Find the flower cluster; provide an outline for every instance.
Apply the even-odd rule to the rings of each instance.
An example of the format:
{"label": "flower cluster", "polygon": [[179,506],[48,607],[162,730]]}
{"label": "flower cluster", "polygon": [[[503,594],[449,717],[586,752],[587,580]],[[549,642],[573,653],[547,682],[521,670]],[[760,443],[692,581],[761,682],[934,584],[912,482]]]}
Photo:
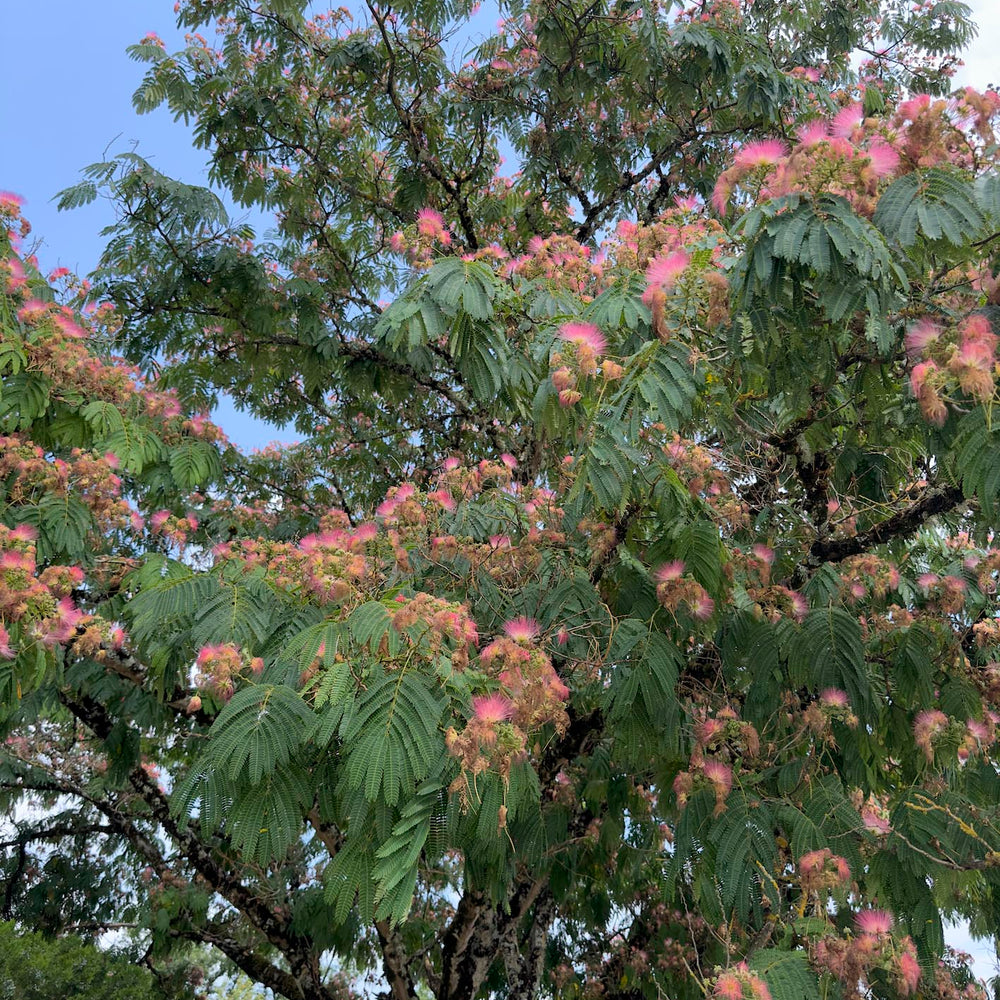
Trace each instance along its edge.
{"label": "flower cluster", "polygon": [[389,239],[388,246],[394,253],[405,254],[412,264],[426,266],[432,262],[436,250],[451,247],[452,235],[446,224],[443,216],[433,208],[425,207],[417,212],[415,224],[405,230],[396,231]]}
{"label": "flower cluster", "polygon": [[765,981],[750,969],[745,962],[741,962],[720,974],[715,980],[711,996],[720,1000],[771,1000],[771,993]]}
{"label": "flower cluster", "polygon": [[572,407],[583,397],[578,387],[580,381],[594,377],[598,374],[598,364],[604,381],[616,381],[624,375],[624,369],[617,363],[606,359],[601,361],[607,346],[605,338],[596,325],[582,322],[570,322],[562,325],[559,330],[559,337],[566,345],[550,357],[550,364],[553,369],[552,382],[558,393],[559,404],[564,407]]}
{"label": "flower cluster", "polygon": [[976,312],[950,328],[926,316],[910,327],[906,337],[906,347],[910,356],[923,358],[910,371],[910,386],[925,419],[936,426],[943,425],[947,417],[950,394],[962,393],[983,404],[991,403],[995,396],[995,382],[999,369],[996,354],[999,337],[994,333],[989,318]]}
{"label": "flower cluster", "polygon": [[900,996],[912,996],[920,984],[921,972],[914,943],[908,936],[898,939],[892,936],[893,919],[891,914],[883,910],[870,909],[861,911],[855,915],[856,934],[847,936],[826,935],[818,939],[811,949],[811,960],[819,971],[828,972],[840,981],[845,997],[858,998],[867,995],[867,985],[874,970],[881,970],[893,980]]}
{"label": "flower cluster", "polygon": [[872,217],[880,189],[887,179],[914,170],[947,162],[974,168],[979,149],[993,141],[995,120],[1000,109],[1000,98],[991,90],[982,95],[968,88],[961,97],[939,101],[922,94],[902,103],[890,121],[865,117],[860,103],[849,103],[830,119],[813,121],[801,129],[792,148],[776,138],[752,142],[737,151],[731,166],[719,176],[711,200],[718,213],[724,214],[737,187],[750,191],[762,201],[801,192],[815,198],[832,194],[846,198],[858,215]]}
{"label": "flower cluster", "polygon": [[[473,698],[473,715],[460,734],[454,729],[448,730],[447,741],[450,752],[461,761],[463,774],[477,775],[491,766],[504,776],[508,775],[512,762],[529,750],[529,735],[546,725],[553,725],[558,732],[563,732],[568,724],[565,706],[570,690],[558,675],[548,655],[539,647],[540,629],[536,620],[522,617],[505,622],[503,635],[497,637],[479,652],[479,665],[484,672],[499,685],[499,691]],[[465,779],[460,777],[455,788],[460,788]]]}
{"label": "flower cluster", "polygon": [[834,854],[828,847],[805,853],[798,861],[799,882],[802,892],[808,895],[830,892],[845,893],[851,883],[851,873],[849,865],[844,858]]}
{"label": "flower cluster", "polygon": [[[195,662],[195,687],[210,694],[216,701],[227,702],[234,694],[239,677],[244,674],[259,675],[263,669],[264,663],[260,657],[250,657],[232,642],[213,645],[206,645],[199,650]],[[188,705],[189,711],[197,711],[201,706],[201,698],[196,694]]]}
{"label": "flower cluster", "polygon": [[658,567],[654,575],[657,584],[656,593],[658,602],[667,610],[675,613],[683,604],[695,619],[706,620],[712,617],[715,609],[714,601],[703,586],[692,576],[685,573],[685,564],[678,559]]}
{"label": "flower cluster", "polygon": [[398,594],[392,616],[392,626],[399,633],[415,632],[414,641],[419,642],[429,657],[438,657],[445,650],[449,650],[448,659],[452,667],[457,670],[463,670],[469,663],[469,646],[477,647],[479,643],[478,629],[466,606],[445,600],[426,593],[419,593],[410,598]]}

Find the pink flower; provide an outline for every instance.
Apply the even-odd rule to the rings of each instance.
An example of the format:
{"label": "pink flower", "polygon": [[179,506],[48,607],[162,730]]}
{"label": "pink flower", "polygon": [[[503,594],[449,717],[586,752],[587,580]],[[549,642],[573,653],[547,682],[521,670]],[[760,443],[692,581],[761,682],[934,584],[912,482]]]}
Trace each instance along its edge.
{"label": "pink flower", "polygon": [[928,761],[932,761],[934,753],[933,748],[934,738],[947,727],[949,721],[947,716],[939,710],[933,709],[919,712],[914,720],[914,736],[915,742],[923,751]]}
{"label": "pink flower", "polygon": [[419,234],[425,237],[439,240],[444,230],[444,220],[442,215],[433,209],[429,208],[423,208],[417,212],[417,227]]}
{"label": "pink flower", "polygon": [[36,299],[29,299],[17,312],[17,316],[20,321],[24,323],[33,323],[43,318],[49,311],[49,304]]}
{"label": "pink flower", "polygon": [[789,598],[791,606],[792,615],[796,618],[801,620],[807,616],[809,610],[807,600],[801,593],[795,592],[789,592]]}
{"label": "pink flower", "polygon": [[928,381],[934,374],[940,370],[934,361],[928,360],[915,365],[910,376],[911,389],[914,395],[919,399],[923,394]]}
{"label": "pink flower", "polygon": [[929,345],[937,340],[941,332],[939,326],[929,317],[925,316],[915,322],[907,332],[904,342],[907,353],[913,358],[923,352]]}
{"label": "pink flower", "polygon": [[6,628],[0,623],[0,659],[9,660],[16,658],[16,651],[10,645],[10,637]]}
{"label": "pink flower", "polygon": [[684,562],[680,560],[675,560],[659,566],[654,575],[656,580],[661,583],[670,582],[679,579],[684,574],[685,568]]}
{"label": "pink flower", "polygon": [[985,744],[992,741],[992,731],[988,726],[977,720],[971,719],[967,721],[967,729],[970,737],[980,744]]}
{"label": "pink flower", "polygon": [[995,349],[998,339],[993,330],[988,318],[981,313],[976,313],[969,316],[962,322],[961,329],[963,343],[973,341],[981,341],[990,345],[991,349]]}
{"label": "pink flower", "polygon": [[774,139],[770,139],[750,143],[740,149],[734,157],[734,166],[746,169],[773,165],[777,163],[788,155],[788,149],[784,142]]}
{"label": "pink flower", "polygon": [[170,510],[161,510],[154,513],[149,520],[150,530],[156,532],[160,530],[171,515]]}
{"label": "pink flower", "polygon": [[30,542],[35,540],[38,536],[37,528],[27,523],[21,523],[11,530],[10,535],[10,539],[22,542]]}
{"label": "pink flower", "polygon": [[847,694],[843,690],[832,688],[828,688],[821,692],[819,698],[821,704],[826,707],[837,708],[845,708],[849,707],[849,700]]}
{"label": "pink flower", "polygon": [[698,594],[688,601],[688,605],[692,615],[699,620],[707,620],[711,618],[714,612],[714,601],[702,588]]}
{"label": "pink flower", "polygon": [[511,639],[517,642],[530,642],[540,634],[540,625],[534,618],[520,617],[504,623],[503,632]]}
{"label": "pink flower", "polygon": [[869,147],[867,153],[872,169],[876,176],[881,177],[891,174],[897,167],[899,163],[899,155],[889,144],[882,140],[875,140]]}
{"label": "pink flower", "polygon": [[722,974],[716,982],[713,992],[713,996],[722,1000],[742,1000],[743,996],[743,986],[739,979],[731,973],[726,973]]}
{"label": "pink flower", "polygon": [[702,768],[705,778],[715,787],[717,796],[725,797],[731,791],[733,780],[732,768],[720,761],[710,759],[705,761]]}
{"label": "pink flower", "polygon": [[453,497],[449,491],[445,489],[440,489],[427,494],[427,499],[436,501],[445,511],[452,512],[456,509],[456,503]]}
{"label": "pink flower", "polygon": [[855,129],[863,123],[863,111],[861,105],[857,103],[853,103],[842,109],[831,121],[831,134],[835,137],[850,138]]}
{"label": "pink flower", "polygon": [[560,338],[579,347],[587,347],[595,354],[602,354],[606,347],[606,340],[596,325],[580,322],[571,322],[561,325],[559,332]]}
{"label": "pink flower", "polygon": [[713,207],[719,215],[724,215],[733,189],[734,183],[732,176],[726,170],[718,177],[711,196],[711,203]]}
{"label": "pink flower", "polygon": [[500,456],[503,464],[512,470],[516,468],[518,464],[516,458],[512,455],[508,453],[504,453]]}
{"label": "pink flower", "polygon": [[993,357],[993,345],[985,341],[976,339],[966,339],[961,345],[955,359],[957,365],[967,366],[988,372],[992,369]]}
{"label": "pink flower", "polygon": [[827,122],[820,120],[816,120],[804,126],[799,130],[798,137],[800,144],[807,147],[826,141],[829,137],[829,127]]}
{"label": "pink flower", "polygon": [[889,933],[893,924],[893,916],[886,910],[866,910],[855,914],[855,923],[859,931],[863,934],[875,936]]}
{"label": "pink flower", "polygon": [[513,715],[514,707],[510,699],[499,693],[472,697],[472,704],[475,718],[480,721],[491,725],[495,725],[508,719]]}
{"label": "pink flower", "polygon": [[378,526],[372,522],[366,522],[361,524],[355,529],[353,537],[355,541],[361,544],[367,543],[375,539],[378,534]]}
{"label": "pink flower", "polygon": [[930,95],[926,94],[919,94],[910,99],[899,104],[897,111],[899,118],[906,120],[915,121],[918,116],[929,107],[932,99]]}
{"label": "pink flower", "polygon": [[69,316],[57,314],[52,317],[53,324],[56,325],[67,339],[86,339],[87,335],[86,331],[82,328]]}
{"label": "pink flower", "polygon": [[679,276],[683,273],[690,263],[690,256],[682,251],[677,251],[654,259],[648,266],[645,273],[647,285],[651,287],[659,286],[666,288],[671,287]]}
{"label": "pink flower", "polygon": [[921,970],[912,946],[904,951],[898,957],[898,971],[901,982],[903,995],[910,995],[917,990],[921,976]]}
{"label": "pink flower", "polygon": [[557,392],[561,392],[573,389],[576,383],[576,378],[571,369],[565,366],[562,366],[552,373],[552,382]]}
{"label": "pink flower", "polygon": [[23,197],[14,193],[7,191],[0,191],[0,215],[11,215],[18,216],[24,203]]}
{"label": "pink flower", "polygon": [[775,554],[774,550],[762,544],[755,544],[751,550],[754,556],[769,566],[774,562]]}
{"label": "pink flower", "polygon": [[861,819],[866,829],[875,834],[882,835],[889,833],[891,829],[890,823],[876,811],[874,807],[870,805],[865,805],[861,810]]}
{"label": "pink flower", "polygon": [[47,630],[42,640],[44,644],[50,646],[68,642],[73,635],[79,622],[85,617],[84,613],[77,609],[69,597],[63,597],[58,603],[54,614],[46,620]]}

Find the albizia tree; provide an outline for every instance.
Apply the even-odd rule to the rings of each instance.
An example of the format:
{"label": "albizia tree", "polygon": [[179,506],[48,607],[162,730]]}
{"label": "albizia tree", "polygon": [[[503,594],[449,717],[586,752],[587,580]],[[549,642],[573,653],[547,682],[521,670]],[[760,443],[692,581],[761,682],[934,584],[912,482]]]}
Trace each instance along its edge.
{"label": "albizia tree", "polygon": [[[311,16],[295,1],[180,3],[182,24],[218,27],[173,56],[150,36],[133,53],[150,64],[136,106],[166,106],[193,125],[218,187],[277,216],[266,242],[228,219],[214,194],[164,177],[133,153],[92,167],[64,203],[109,195],[120,213],[93,284],[38,270],[17,199],[5,195],[0,350],[0,689],[4,736],[0,781],[17,831],[6,846],[2,915],[55,933],[130,923],[154,968],[199,941],[289,1000],[512,997],[768,1000],[983,996],[943,942],[942,921],[960,915],[984,933],[1000,926],[1000,550],[993,547],[1000,483],[996,314],[1000,199],[996,93],[947,92],[953,53],[970,31],[961,3],[623,3],[559,0],[504,5],[499,26],[470,62],[466,7],[421,0]],[[248,411],[297,428],[301,442],[241,456],[204,414],[221,390]]]}

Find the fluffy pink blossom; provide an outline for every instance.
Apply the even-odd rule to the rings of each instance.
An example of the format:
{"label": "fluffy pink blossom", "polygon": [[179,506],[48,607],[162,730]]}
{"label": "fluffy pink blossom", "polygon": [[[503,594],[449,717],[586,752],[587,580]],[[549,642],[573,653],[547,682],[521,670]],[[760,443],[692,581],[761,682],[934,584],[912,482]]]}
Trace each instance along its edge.
{"label": "fluffy pink blossom", "polygon": [[17,312],[17,316],[20,321],[24,323],[33,323],[38,321],[44,317],[49,311],[49,304],[36,299],[29,299]]}
{"label": "fluffy pink blossom", "polygon": [[919,94],[910,99],[899,104],[897,111],[899,118],[906,120],[915,121],[923,111],[927,110],[930,106],[932,98],[927,94]]}
{"label": "fluffy pink blossom", "polygon": [[711,618],[714,613],[715,607],[714,601],[703,588],[700,592],[689,601],[688,605],[692,615],[699,620],[707,620]]}
{"label": "fluffy pink blossom", "polygon": [[10,637],[6,628],[0,623],[0,659],[9,660],[16,658],[16,651],[10,646]]}
{"label": "fluffy pink blossom", "polygon": [[788,155],[788,148],[783,141],[772,139],[767,139],[747,144],[738,151],[734,157],[734,166],[745,169],[775,165]]}
{"label": "fluffy pink blossom", "polygon": [[743,986],[740,980],[736,976],[731,973],[723,973],[716,982],[713,992],[713,996],[722,1000],[742,1000],[743,996]]}
{"label": "fluffy pink blossom", "polygon": [[906,334],[904,342],[907,353],[912,357],[919,355],[931,344],[939,338],[941,331],[939,326],[929,317],[924,316],[911,325]]}
{"label": "fluffy pink blossom", "polygon": [[526,617],[520,617],[504,623],[503,632],[511,639],[518,642],[529,642],[537,638],[540,632],[539,623],[534,619]]}
{"label": "fluffy pink blossom", "polygon": [[690,256],[682,251],[676,251],[654,259],[648,266],[645,273],[647,285],[651,287],[664,287],[669,288],[690,264]]}
{"label": "fluffy pink blossom", "polygon": [[731,790],[733,781],[732,769],[721,761],[713,760],[706,760],[702,766],[702,770],[705,777],[716,789],[717,795],[727,796]]}
{"label": "fluffy pink blossom", "polygon": [[845,708],[849,707],[849,702],[848,695],[843,690],[832,688],[827,688],[821,692],[819,697],[820,703],[826,707],[837,708]]}
{"label": "fluffy pink blossom", "polygon": [[902,987],[901,991],[904,996],[916,992],[921,976],[921,968],[911,945],[911,949],[904,950],[898,957],[898,971]]}
{"label": "fluffy pink blossom", "polygon": [[868,148],[867,153],[872,169],[876,176],[880,177],[889,176],[899,165],[899,155],[885,140],[875,140]]}
{"label": "fluffy pink blossom", "polygon": [[19,215],[24,203],[23,197],[12,192],[6,191],[0,191],[0,215]]}
{"label": "fluffy pink blossom", "polygon": [[169,510],[160,510],[153,513],[149,520],[150,531],[158,532],[163,526],[166,521],[170,518],[171,514]]}
{"label": "fluffy pink blossom", "polygon": [[734,186],[732,177],[725,170],[718,178],[712,192],[711,199],[711,204],[718,214],[724,215]]}
{"label": "fluffy pink blossom", "polygon": [[451,493],[445,489],[440,489],[427,494],[428,499],[436,502],[445,510],[452,513],[456,508],[456,503]]}
{"label": "fluffy pink blossom", "polygon": [[801,145],[808,147],[826,141],[829,137],[829,126],[827,122],[820,120],[815,120],[802,127],[798,134],[798,138]]}
{"label": "fluffy pink blossom", "polygon": [[679,579],[683,576],[685,569],[685,565],[683,561],[679,560],[675,560],[659,566],[654,575],[656,580],[661,583],[670,582]]}
{"label": "fluffy pink blossom", "polygon": [[914,738],[916,743],[923,751],[928,761],[933,760],[933,742],[935,737],[948,726],[949,718],[939,710],[933,709],[919,712],[914,720]]}
{"label": "fluffy pink blossom", "polygon": [[889,933],[893,924],[892,915],[887,911],[874,909],[861,911],[855,915],[855,925],[862,934],[876,936]]}
{"label": "fluffy pink blossom", "polygon": [[975,313],[965,318],[960,326],[963,342],[976,341],[987,343],[995,350],[998,339],[988,318],[981,313]]}
{"label": "fluffy pink blossom", "polygon": [[752,553],[755,557],[770,566],[774,562],[775,556],[774,550],[767,546],[762,544],[756,544],[751,548]]}
{"label": "fluffy pink blossom", "polygon": [[46,632],[42,640],[44,644],[50,646],[65,643],[73,636],[77,626],[85,616],[73,603],[69,597],[63,597],[58,603],[54,614],[45,621]]}
{"label": "fluffy pink blossom", "polygon": [[834,137],[845,138],[850,138],[852,134],[863,122],[863,111],[861,105],[857,103],[852,103],[844,108],[834,116],[831,122],[831,133]]}
{"label": "fluffy pink blossom", "polygon": [[417,212],[417,228],[420,235],[426,238],[435,240],[447,246],[451,241],[451,235],[445,228],[443,216],[432,208],[423,208]]}
{"label": "fluffy pink blossom", "polygon": [[505,696],[499,693],[472,697],[472,703],[474,714],[477,720],[489,724],[494,725],[507,720],[513,715],[514,707],[512,702]]}
{"label": "fluffy pink blossom", "polygon": [[564,340],[580,347],[587,347],[595,354],[602,354],[606,347],[606,340],[596,325],[582,322],[569,322],[561,326],[559,330],[559,337]]}

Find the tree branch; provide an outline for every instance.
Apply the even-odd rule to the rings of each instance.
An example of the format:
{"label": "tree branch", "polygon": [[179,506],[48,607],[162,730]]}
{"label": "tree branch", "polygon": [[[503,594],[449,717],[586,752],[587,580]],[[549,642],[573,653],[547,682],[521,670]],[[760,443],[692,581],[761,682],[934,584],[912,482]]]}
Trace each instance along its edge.
{"label": "tree branch", "polygon": [[876,546],[907,535],[919,529],[933,516],[951,511],[963,504],[966,499],[961,487],[949,485],[932,485],[927,487],[913,503],[863,532],[848,538],[824,540],[818,540],[811,547],[808,559],[808,567],[813,568],[828,562],[839,562],[851,556],[863,553]]}

